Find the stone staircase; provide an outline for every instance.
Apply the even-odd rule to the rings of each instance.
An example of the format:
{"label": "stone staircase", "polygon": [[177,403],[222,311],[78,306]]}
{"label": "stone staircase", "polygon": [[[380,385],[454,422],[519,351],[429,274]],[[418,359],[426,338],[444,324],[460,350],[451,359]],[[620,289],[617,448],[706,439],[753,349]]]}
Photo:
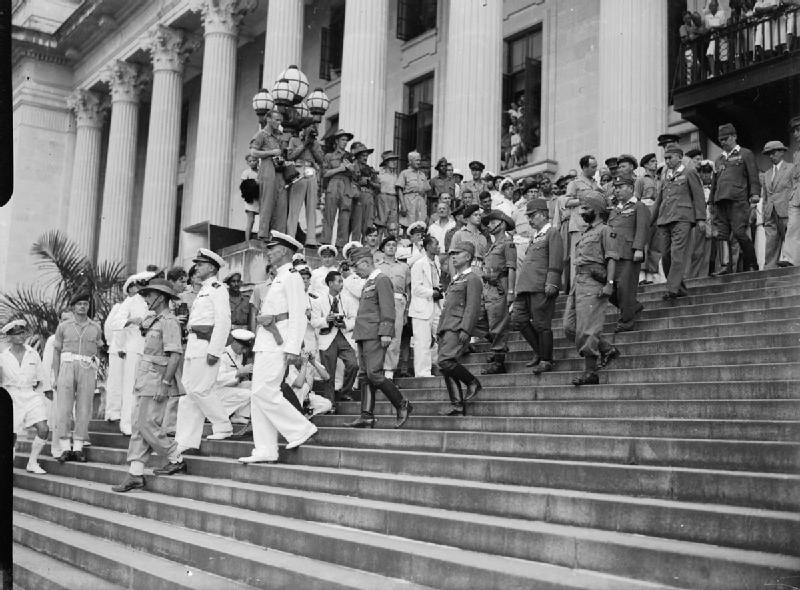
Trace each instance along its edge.
{"label": "stone staircase", "polygon": [[[304,588],[592,589],[652,589],[753,590],[800,587],[800,269],[782,269],[690,281],[691,298],[662,302],[663,287],[651,286],[641,290],[646,309],[638,331],[612,336],[623,355],[601,373],[601,385],[576,388],[569,385],[582,363],[557,327],[556,371],[536,378],[523,366],[530,354],[518,336],[514,336],[508,374],[481,378],[485,388],[467,417],[439,417],[447,396],[440,378],[401,379],[400,384],[416,410],[403,430],[391,430],[390,405],[378,402],[376,430],[353,430],[343,426],[359,410],[357,402],[341,404],[342,414],[317,417],[321,432],[309,445],[282,454],[280,464],[242,466],[235,459],[250,452],[251,442],[204,440],[200,454],[188,456],[189,476],[147,477],[147,491],[116,495],[109,487],[124,477],[127,439],[103,422],[93,422],[87,465],[42,460],[48,476],[26,474],[24,453],[18,456],[14,479],[15,584],[21,588]],[[488,355],[484,345],[466,361],[477,371]]]}

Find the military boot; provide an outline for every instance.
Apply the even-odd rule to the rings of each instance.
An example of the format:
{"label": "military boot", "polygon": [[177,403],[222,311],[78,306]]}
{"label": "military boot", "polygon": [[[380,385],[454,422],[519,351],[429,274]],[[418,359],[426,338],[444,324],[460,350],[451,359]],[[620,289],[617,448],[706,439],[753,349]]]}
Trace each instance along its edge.
{"label": "military boot", "polygon": [[352,422],[346,424],[346,426],[357,428],[373,428],[377,421],[374,416],[374,410],[375,400],[374,391],[366,380],[360,384],[361,396],[361,416]]}

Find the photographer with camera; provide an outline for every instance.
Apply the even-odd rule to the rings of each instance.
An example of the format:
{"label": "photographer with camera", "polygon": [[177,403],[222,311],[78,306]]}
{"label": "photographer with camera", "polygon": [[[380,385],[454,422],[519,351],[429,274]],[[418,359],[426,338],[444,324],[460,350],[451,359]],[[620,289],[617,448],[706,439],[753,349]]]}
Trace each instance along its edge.
{"label": "photographer with camera", "polygon": [[316,235],[316,214],[318,202],[318,169],[322,166],[324,158],[320,144],[317,142],[318,132],[316,125],[311,125],[303,130],[298,134],[291,137],[288,144],[287,157],[289,161],[293,161],[297,172],[301,177],[290,186],[289,195],[287,230],[288,235],[295,236],[299,220],[301,208],[305,203],[306,219],[306,247],[313,247],[317,246]]}
{"label": "photographer with camera", "polygon": [[284,232],[286,228],[287,212],[287,198],[282,175],[276,173],[276,165],[282,159],[283,147],[281,125],[282,117],[279,112],[274,110],[259,114],[259,124],[261,128],[250,142],[250,155],[260,160],[258,171],[258,183],[260,188],[259,207],[259,225],[258,238],[270,238],[270,230]]}
{"label": "photographer with camera", "polygon": [[335,403],[342,400],[347,401],[352,400],[351,392],[358,370],[354,344],[351,339],[357,310],[352,308],[340,296],[344,284],[342,276],[338,271],[333,270],[326,275],[325,280],[328,290],[327,294],[320,293],[312,302],[310,323],[317,333],[320,361],[329,375],[335,375],[337,362],[340,358],[344,364],[344,377],[342,387],[336,400],[334,379],[328,379],[325,383],[324,394],[334,405],[332,410],[335,414]]}
{"label": "photographer with camera", "polygon": [[441,312],[441,302],[443,295],[440,287],[441,267],[438,256],[439,248],[439,242],[435,237],[427,235],[422,239],[422,244],[425,255],[419,258],[411,267],[411,297],[408,315],[411,319],[414,341],[414,376],[419,377],[427,377],[432,376],[431,367],[435,361],[435,343],[432,344],[439,321],[439,316]]}
{"label": "photographer with camera", "polygon": [[323,243],[334,243],[332,233],[337,214],[339,214],[335,244],[338,248],[342,248],[347,242],[349,238],[350,220],[352,204],[352,171],[353,167],[352,158],[346,149],[347,143],[353,139],[353,135],[341,129],[334,136],[336,148],[333,152],[325,154],[323,165],[323,177],[327,184],[325,191],[325,204],[323,216],[323,230],[322,239]]}

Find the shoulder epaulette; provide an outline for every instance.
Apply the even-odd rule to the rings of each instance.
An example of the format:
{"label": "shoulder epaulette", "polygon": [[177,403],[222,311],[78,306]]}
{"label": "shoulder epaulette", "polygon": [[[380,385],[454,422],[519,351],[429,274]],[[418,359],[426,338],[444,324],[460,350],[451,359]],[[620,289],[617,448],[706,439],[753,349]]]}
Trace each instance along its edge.
{"label": "shoulder epaulette", "polygon": [[316,294],[312,293],[308,293],[308,296],[311,298],[316,299],[319,297]]}
{"label": "shoulder epaulette", "polygon": [[221,284],[217,282],[214,282],[210,285],[214,288],[218,288],[221,287]]}

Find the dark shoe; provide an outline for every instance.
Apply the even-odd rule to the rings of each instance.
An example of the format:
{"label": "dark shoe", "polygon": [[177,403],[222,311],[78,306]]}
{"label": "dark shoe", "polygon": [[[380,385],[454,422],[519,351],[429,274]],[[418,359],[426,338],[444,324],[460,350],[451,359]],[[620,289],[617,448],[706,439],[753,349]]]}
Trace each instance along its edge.
{"label": "dark shoe", "polygon": [[678,294],[676,293],[670,292],[666,292],[662,297],[663,300],[667,301],[674,300],[678,298]]}
{"label": "dark shoe", "polygon": [[474,378],[474,380],[466,385],[467,390],[465,396],[465,401],[471,400],[477,396],[482,389],[482,386],[478,380]]}
{"label": "dark shoe", "polygon": [[549,372],[553,370],[553,364],[551,361],[547,361],[541,360],[538,365],[533,368],[533,374],[540,375],[545,372]]}
{"label": "dark shoe", "polygon": [[229,438],[232,439],[240,439],[244,438],[248,436],[252,436],[253,431],[251,423],[247,423],[240,429],[232,434]]}
{"label": "dark shoe", "polygon": [[537,354],[534,354],[533,359],[524,366],[529,367],[534,367],[538,365],[540,361],[541,360]]}
{"label": "dark shoe", "polygon": [[355,399],[351,394],[347,393],[343,394],[341,394],[339,398],[338,396],[338,401],[355,401]]}
{"label": "dark shoe", "polygon": [[615,328],[614,332],[617,333],[621,333],[625,332],[634,331],[634,326],[623,326],[619,325]]}
{"label": "dark shoe", "polygon": [[607,366],[609,362],[619,357],[621,352],[613,345],[608,351],[601,353],[599,364],[599,368],[603,368]]}
{"label": "dark shoe", "polygon": [[463,406],[459,404],[452,404],[451,406],[444,410],[440,412],[440,415],[445,416],[464,416],[465,414]]}
{"label": "dark shoe", "polygon": [[135,476],[128,474],[121,484],[111,487],[112,491],[122,493],[137,489],[143,489],[145,486],[144,476]]}
{"label": "dark shoe", "polygon": [[352,422],[345,424],[345,426],[353,428],[374,428],[374,426],[377,421],[378,420],[371,415],[363,414],[361,416]]}
{"label": "dark shoe", "polygon": [[777,264],[777,266],[782,268],[785,267],[792,267],[793,265],[791,262],[787,261],[779,261]]}
{"label": "dark shoe", "polygon": [[733,273],[733,270],[727,267],[726,267],[712,274],[711,276],[716,277],[718,277]]}
{"label": "dark shoe", "polygon": [[85,463],[88,461],[83,451],[73,451],[72,454],[72,458],[71,460],[78,462]]}
{"label": "dark shoe", "polygon": [[496,361],[486,368],[482,370],[481,374],[487,375],[496,374],[503,374],[507,372],[504,362]]}
{"label": "dark shoe", "polygon": [[599,384],[599,375],[596,373],[583,373],[582,375],[572,380],[572,384],[575,386],[579,386],[593,384]]}
{"label": "dark shoe", "polygon": [[154,475],[172,475],[180,473],[187,473],[187,465],[182,459],[180,462],[174,463],[168,463],[162,467],[153,470]]}
{"label": "dark shoe", "polygon": [[70,450],[66,450],[62,452],[62,453],[57,459],[58,462],[63,464],[63,463],[74,460],[73,452]]}
{"label": "dark shoe", "polygon": [[409,400],[404,400],[401,404],[399,408],[397,408],[397,421],[394,427],[397,428],[401,428],[405,424],[413,410],[413,405]]}

